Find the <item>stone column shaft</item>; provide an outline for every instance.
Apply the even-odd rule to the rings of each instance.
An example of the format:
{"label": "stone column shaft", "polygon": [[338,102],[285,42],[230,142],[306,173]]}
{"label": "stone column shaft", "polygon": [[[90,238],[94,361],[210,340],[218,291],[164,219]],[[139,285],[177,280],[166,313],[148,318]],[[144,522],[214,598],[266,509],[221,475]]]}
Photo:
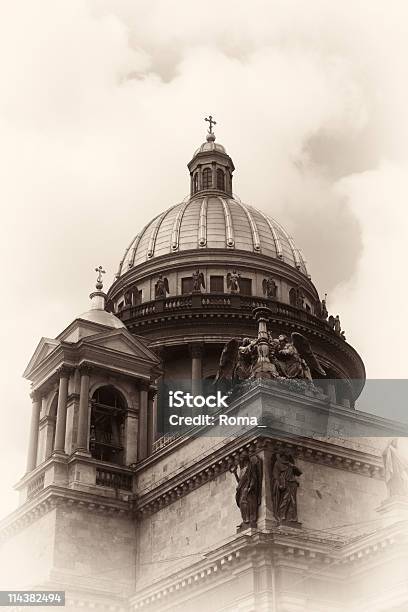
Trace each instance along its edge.
{"label": "stone column shaft", "polygon": [[154,394],[151,391],[148,396],[148,404],[147,427],[147,454],[151,455],[153,448],[153,444],[155,440],[156,436],[155,430],[156,428],[156,421],[157,421],[155,413],[156,409],[156,403]]}
{"label": "stone column shaft", "polygon": [[80,372],[81,376],[80,381],[80,390],[79,411],[78,424],[77,443],[76,448],[79,450],[88,452],[89,445],[88,436],[89,412],[89,381],[90,383],[89,369],[82,369]]}
{"label": "stone column shaft", "polygon": [[148,385],[142,384],[139,391],[139,426],[138,431],[139,435],[138,444],[138,459],[141,460],[145,459],[147,457],[148,443],[148,433],[147,429],[148,411]]}
{"label": "stone column shaft", "polygon": [[28,452],[27,459],[27,472],[31,472],[36,466],[37,460],[38,444],[39,426],[41,407],[41,398],[35,393],[31,394],[32,400],[32,409],[30,429],[29,442]]}
{"label": "stone column shaft", "polygon": [[216,165],[213,161],[212,166],[212,187],[214,190],[217,186],[216,169]]}
{"label": "stone column shaft", "polygon": [[192,395],[202,395],[202,358],[203,350],[201,345],[192,345],[190,349],[191,353],[192,361]]}
{"label": "stone column shaft", "polygon": [[69,379],[69,372],[66,370],[62,370],[60,374],[58,400],[57,410],[56,427],[54,449],[56,451],[64,453],[65,449],[66,422],[67,412],[68,383]]}

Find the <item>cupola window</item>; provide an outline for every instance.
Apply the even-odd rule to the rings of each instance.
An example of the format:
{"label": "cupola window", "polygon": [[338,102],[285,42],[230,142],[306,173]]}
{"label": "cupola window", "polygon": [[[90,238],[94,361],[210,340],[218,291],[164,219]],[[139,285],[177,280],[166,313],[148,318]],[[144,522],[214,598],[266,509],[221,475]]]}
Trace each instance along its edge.
{"label": "cupola window", "polygon": [[225,191],[225,174],[223,170],[222,169],[218,169],[217,172],[217,189],[224,191]]}
{"label": "cupola window", "polygon": [[212,172],[210,168],[205,168],[203,172],[203,189],[207,189],[212,187]]}
{"label": "cupola window", "polygon": [[194,175],[193,180],[193,191],[195,194],[198,190],[198,174],[197,171]]}
{"label": "cupola window", "polygon": [[291,288],[289,292],[289,301],[292,306],[296,306],[297,304],[297,299],[296,290],[295,288]]}

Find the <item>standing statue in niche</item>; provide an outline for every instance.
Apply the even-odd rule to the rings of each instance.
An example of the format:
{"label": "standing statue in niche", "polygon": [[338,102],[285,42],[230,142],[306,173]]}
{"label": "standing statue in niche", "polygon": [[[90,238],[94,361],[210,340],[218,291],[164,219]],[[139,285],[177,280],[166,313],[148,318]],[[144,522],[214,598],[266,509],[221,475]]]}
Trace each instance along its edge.
{"label": "standing statue in niche", "polygon": [[297,504],[297,491],[299,486],[299,482],[296,477],[301,476],[302,472],[296,465],[292,454],[288,451],[283,451],[274,454],[272,458],[272,491],[273,513],[276,519],[280,523],[298,523]]}
{"label": "standing statue in niche", "polygon": [[261,503],[262,487],[262,464],[260,459],[256,456],[249,457],[248,452],[241,452],[239,459],[239,473],[236,465],[231,470],[235,477],[237,482],[236,494],[235,497],[237,505],[241,511],[242,522],[238,529],[242,530],[250,527],[255,528],[257,524],[258,512],[258,507]]}
{"label": "standing statue in niche", "polygon": [[398,439],[394,438],[388,445],[382,454],[385,472],[385,479],[389,497],[400,496],[408,496],[408,462],[401,454],[398,449]]}
{"label": "standing statue in niche", "polygon": [[277,286],[275,282],[272,277],[267,277],[269,278],[264,278],[262,284],[263,288],[263,292],[266,297],[272,298],[276,298],[277,294]]}
{"label": "standing statue in niche", "polygon": [[230,271],[227,275],[227,286],[229,289],[231,294],[232,293],[239,293],[240,291],[240,274],[235,270],[233,270],[231,274]]}
{"label": "standing statue in niche", "polygon": [[155,298],[159,298],[166,297],[167,293],[169,293],[169,286],[167,277],[163,277],[163,276],[164,275],[160,274],[157,281],[156,280],[155,289]]}
{"label": "standing statue in niche", "polygon": [[203,273],[198,269],[194,272],[193,271],[192,280],[192,286],[193,292],[201,292],[201,286],[204,290],[205,288],[205,282]]}

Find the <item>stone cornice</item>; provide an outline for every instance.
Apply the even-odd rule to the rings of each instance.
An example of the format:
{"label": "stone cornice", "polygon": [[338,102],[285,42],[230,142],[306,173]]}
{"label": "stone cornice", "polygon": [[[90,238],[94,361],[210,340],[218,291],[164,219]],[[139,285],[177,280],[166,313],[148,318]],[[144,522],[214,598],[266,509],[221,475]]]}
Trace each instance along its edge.
{"label": "stone cornice", "polygon": [[87,366],[92,367],[101,368],[105,371],[112,372],[133,379],[150,380],[150,373],[152,369],[146,366],[146,361],[141,358],[137,357],[109,348],[83,344],[82,346],[78,347],[63,342],[60,346],[47,356],[39,366],[33,371],[33,377],[35,380],[34,391],[41,390],[46,384],[53,383],[57,384],[59,379],[59,370],[62,366],[73,370],[77,367]]}
{"label": "stone cornice", "polygon": [[45,514],[58,506],[77,507],[91,511],[111,515],[130,516],[128,503],[120,500],[69,489],[55,485],[50,485],[34,498],[26,502],[0,523],[0,541],[7,539]]}
{"label": "stone cornice", "polygon": [[401,525],[393,529],[381,530],[369,536],[372,541],[371,547],[367,548],[367,538],[360,538],[352,545],[357,550],[351,559],[349,552],[351,538],[343,538],[309,530],[302,530],[279,527],[272,529],[270,533],[262,533],[255,529],[250,529],[224,542],[222,546],[208,553],[203,552],[201,559],[164,577],[159,578],[155,583],[142,588],[130,601],[133,610],[143,609],[155,604],[170,605],[179,605],[190,596],[195,589],[210,588],[211,584],[220,580],[224,569],[228,568],[228,575],[241,566],[249,563],[255,567],[266,560],[274,562],[276,566],[295,563],[302,571],[304,575],[318,571],[328,573],[345,583],[349,582],[350,562],[354,565],[358,562],[363,566],[369,564],[378,552],[394,546],[402,532]]}

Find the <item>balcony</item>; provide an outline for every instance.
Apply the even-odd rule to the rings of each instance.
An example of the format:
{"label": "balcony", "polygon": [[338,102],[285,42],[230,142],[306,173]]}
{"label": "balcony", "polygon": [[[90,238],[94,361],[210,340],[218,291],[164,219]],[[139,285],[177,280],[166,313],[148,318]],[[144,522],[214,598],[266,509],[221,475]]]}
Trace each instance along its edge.
{"label": "balcony", "polygon": [[161,298],[135,306],[127,306],[115,314],[125,323],[129,322],[136,323],[146,323],[150,320],[166,317],[177,316],[180,312],[198,315],[213,312],[236,313],[250,317],[253,309],[261,306],[270,308],[274,318],[294,321],[303,323],[317,331],[328,333],[342,341],[341,337],[333,331],[327,322],[322,320],[305,310],[268,298],[235,294],[215,293],[208,293],[196,294],[192,293],[184,295]]}

